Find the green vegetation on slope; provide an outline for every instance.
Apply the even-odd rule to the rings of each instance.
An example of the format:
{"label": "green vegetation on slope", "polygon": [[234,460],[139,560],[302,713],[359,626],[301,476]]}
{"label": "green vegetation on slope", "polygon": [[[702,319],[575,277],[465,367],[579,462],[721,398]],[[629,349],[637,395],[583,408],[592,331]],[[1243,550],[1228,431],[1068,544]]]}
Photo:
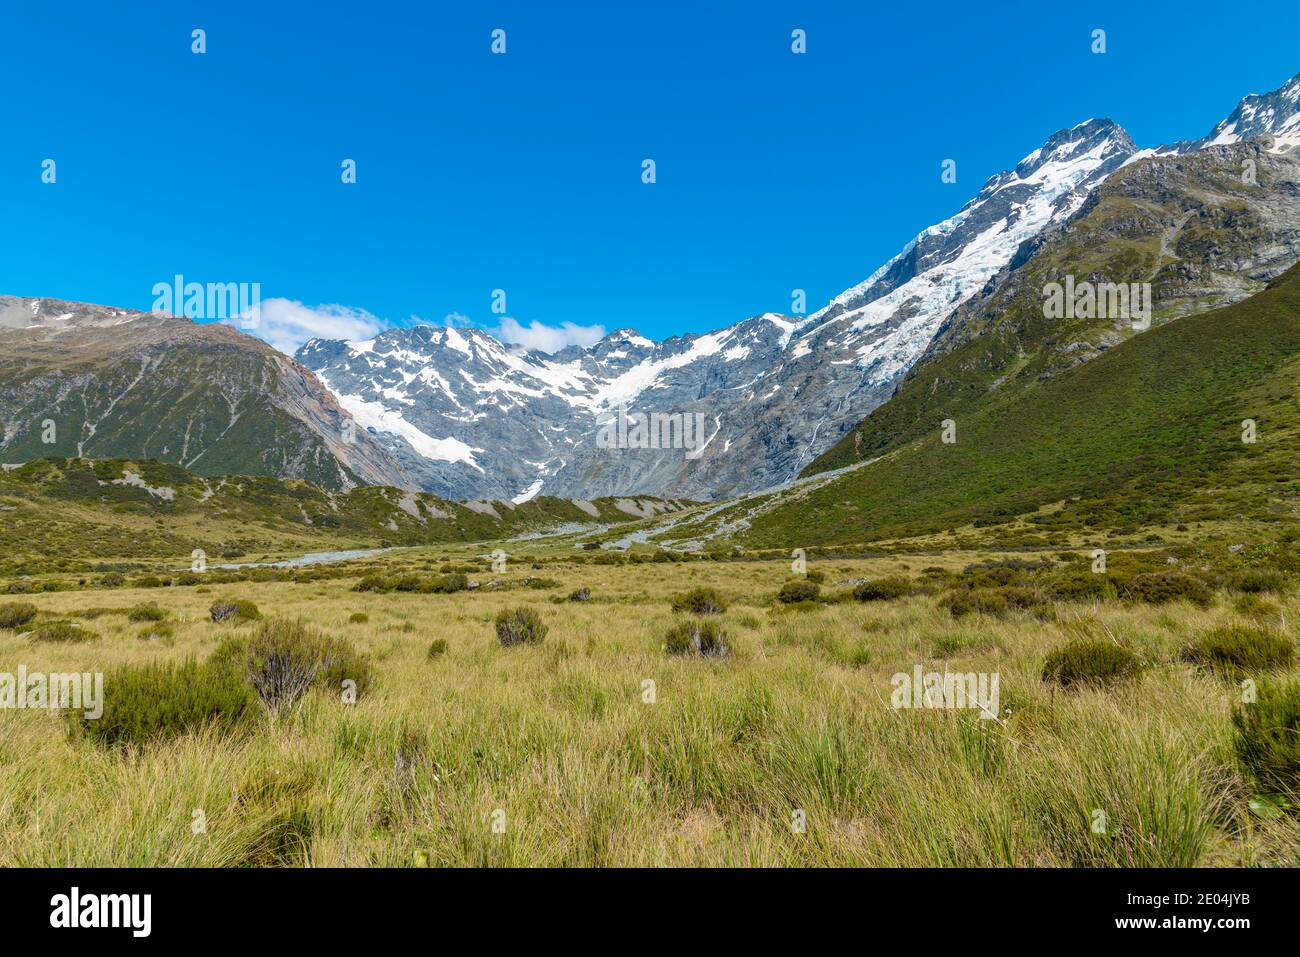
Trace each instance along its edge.
{"label": "green vegetation on slope", "polygon": [[[956,443],[942,443],[938,409],[923,436],[880,459],[753,518],[744,540],[760,547],[878,539],[998,521],[1065,499],[1064,507],[1033,519],[1047,528],[1131,528],[1176,516],[1181,520],[1210,520],[1236,509],[1260,520],[1279,519],[1293,509],[1300,490],[1294,465],[1300,446],[1295,388],[1300,379],[1300,267],[1294,267],[1252,299],[1213,312],[1189,316],[1134,337],[1094,359],[1021,392],[992,396],[970,413],[956,416]],[[1256,421],[1259,441],[1249,445],[1241,440],[1245,418]]]}
{"label": "green vegetation on slope", "polygon": [[[1108,178],[1073,219],[1038,238],[991,288],[958,308],[892,398],[803,470],[807,476],[867,460],[931,432],[943,418],[965,416],[986,402],[1028,389],[1098,355],[1134,334],[1128,323],[1110,318],[1047,319],[1043,313],[1043,288],[1072,275],[1078,282],[1152,283],[1155,324],[1235,302],[1263,287],[1248,276],[1295,261],[1286,237],[1276,237],[1266,224],[1266,207],[1294,203],[1296,164],[1263,154],[1250,143],[1236,147],[1184,157],[1151,159],[1130,165]],[[1241,183],[1241,162],[1247,156],[1260,167],[1258,184]]]}
{"label": "green vegetation on slope", "polygon": [[499,502],[450,502],[429,494],[368,485],[337,494],[305,481],[252,477],[203,478],[179,466],[153,461],[72,459],[41,459],[0,471],[0,571],[37,562],[43,570],[56,570],[60,564],[98,558],[162,558],[188,565],[193,549],[204,549],[210,561],[346,548],[494,540],[572,523],[587,525],[623,523],[679,507],[654,498],[607,498],[586,502],[541,496],[522,504]]}

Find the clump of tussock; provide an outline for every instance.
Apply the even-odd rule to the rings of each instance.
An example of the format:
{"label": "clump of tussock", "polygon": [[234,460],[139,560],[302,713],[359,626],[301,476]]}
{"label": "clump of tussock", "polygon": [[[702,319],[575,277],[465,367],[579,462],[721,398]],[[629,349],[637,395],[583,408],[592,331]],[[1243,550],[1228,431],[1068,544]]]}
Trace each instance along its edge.
{"label": "clump of tussock", "polygon": [[500,644],[507,647],[519,644],[536,644],[541,642],[547,633],[548,629],[535,609],[525,606],[521,606],[510,609],[502,609],[495,618],[494,624],[497,637]]}
{"label": "clump of tussock", "polygon": [[1234,625],[1212,629],[1183,650],[1183,659],[1227,677],[1234,678],[1285,668],[1291,664],[1295,656],[1294,645],[1289,638],[1272,630],[1240,625]]}
{"label": "clump of tussock", "polygon": [[820,595],[820,585],[815,582],[806,580],[797,580],[784,583],[776,596],[779,603],[786,604],[791,604],[816,601]]}
{"label": "clump of tussock", "polygon": [[568,597],[568,600],[572,602],[586,602],[591,600],[591,589],[588,587],[583,587],[573,591]]}
{"label": "clump of tussock", "polygon": [[165,620],[169,614],[165,609],[160,608],[157,604],[151,602],[138,604],[132,607],[127,613],[128,621],[133,623],[158,622]]}
{"label": "clump of tussock", "polygon": [[674,611],[700,615],[719,614],[726,610],[727,605],[715,588],[698,586],[676,596],[671,600],[671,606]]}
{"label": "clump of tussock", "polygon": [[251,638],[229,638],[219,646],[212,659],[215,667],[223,667],[247,680],[270,713],[277,714],[292,709],[307,691],[314,687],[342,694],[351,689],[358,698],[370,689],[372,669],[368,659],[356,651],[349,642],[331,637],[299,620],[275,618],[265,621]]}
{"label": "clump of tussock", "polygon": [[1263,790],[1300,797],[1300,680],[1292,678],[1284,681],[1265,680],[1258,684],[1256,700],[1236,706],[1232,716],[1235,752],[1241,763]]}
{"label": "clump of tussock", "polygon": [[888,576],[859,583],[853,589],[852,595],[854,599],[861,602],[882,601],[889,601],[906,596],[911,593],[913,586],[912,580],[905,575]]}
{"label": "clump of tussock", "polygon": [[1185,600],[1199,607],[1207,607],[1213,603],[1214,595],[1213,589],[1200,578],[1180,572],[1150,572],[1136,575],[1121,584],[1119,591],[1122,597],[1130,601],[1151,604],[1165,604],[1180,600]]}
{"label": "clump of tussock", "polygon": [[7,602],[0,605],[0,628],[13,629],[26,625],[36,617],[38,610],[35,605],[23,602]]}
{"label": "clump of tussock", "polygon": [[209,613],[213,622],[219,624],[229,621],[239,624],[262,620],[262,614],[254,602],[242,599],[219,600],[210,607]]}
{"label": "clump of tussock", "polygon": [[256,699],[248,685],[231,671],[208,662],[200,663],[190,660],[180,664],[156,662],[120,668],[105,676],[105,687],[112,690],[104,695],[102,715],[97,719],[88,718],[80,711],[70,712],[72,735],[106,747],[139,747],[211,728],[220,733],[230,732],[245,725],[255,715]]}
{"label": "clump of tussock", "polygon": [[972,614],[998,616],[1008,612],[1008,602],[999,589],[993,588],[976,588],[967,590],[960,590],[949,592],[940,599],[940,606],[946,608],[955,619]]}
{"label": "clump of tussock", "polygon": [[59,643],[81,643],[96,640],[100,637],[98,633],[82,627],[73,622],[62,620],[57,620],[38,625],[30,635],[32,641]]}
{"label": "clump of tussock", "polygon": [[175,629],[170,623],[162,622],[154,622],[141,629],[137,636],[140,640],[153,641],[158,640],[169,641],[175,638]]}
{"label": "clump of tussock", "polygon": [[1136,675],[1141,669],[1141,661],[1133,652],[1111,641],[1100,639],[1078,638],[1049,653],[1042,669],[1043,680],[1055,682],[1066,688],[1074,686],[1109,686]]}
{"label": "clump of tussock", "polygon": [[713,657],[726,657],[729,653],[729,635],[717,622],[706,620],[686,620],[678,623],[668,630],[665,636],[665,650],[670,654],[686,656]]}
{"label": "clump of tussock", "polygon": [[1289,586],[1289,578],[1283,573],[1275,569],[1259,568],[1242,569],[1228,577],[1228,585],[1236,591],[1251,594],[1268,593],[1279,594],[1285,592]]}
{"label": "clump of tussock", "polygon": [[449,646],[446,639],[440,638],[432,641],[428,649],[426,657],[430,660],[434,660],[443,657],[448,651]]}
{"label": "clump of tussock", "polygon": [[443,575],[423,576],[411,573],[390,576],[374,573],[367,574],[358,581],[353,590],[359,592],[388,593],[395,592],[429,594],[448,594],[467,590],[470,586],[469,580],[464,573],[454,572]]}

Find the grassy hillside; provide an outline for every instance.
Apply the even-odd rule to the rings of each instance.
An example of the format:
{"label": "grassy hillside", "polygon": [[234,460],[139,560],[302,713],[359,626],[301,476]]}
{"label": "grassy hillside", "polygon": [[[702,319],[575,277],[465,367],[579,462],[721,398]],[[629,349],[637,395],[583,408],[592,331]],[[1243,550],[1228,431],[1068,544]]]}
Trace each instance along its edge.
{"label": "grassy hillside", "polygon": [[491,540],[574,523],[593,525],[634,522],[646,515],[675,510],[679,506],[656,499],[601,499],[591,502],[543,497],[518,505],[496,501],[479,503],[450,502],[428,494],[367,485],[342,494],[328,491],[308,482],[254,477],[205,478],[177,466],[154,461],[42,459],[0,471],[0,570],[71,568],[90,560],[132,558],[187,564],[192,550],[202,548],[212,561],[258,559],[321,550]]}
{"label": "grassy hillside", "polygon": [[[942,409],[935,410],[922,435],[878,461],[849,472],[796,499],[754,516],[742,539],[754,545],[776,547],[874,539],[998,521],[1054,503],[1063,505],[1032,519],[1044,529],[1133,528],[1152,522],[1197,522],[1243,514],[1262,521],[1294,520],[1300,497],[1295,463],[1300,452],[1300,269],[1294,268],[1246,302],[1172,322],[1130,339],[1092,360],[1019,393],[994,394],[969,414],[956,413],[957,443],[941,443]],[[1242,442],[1242,419],[1255,419],[1259,437],[1255,445]]]}

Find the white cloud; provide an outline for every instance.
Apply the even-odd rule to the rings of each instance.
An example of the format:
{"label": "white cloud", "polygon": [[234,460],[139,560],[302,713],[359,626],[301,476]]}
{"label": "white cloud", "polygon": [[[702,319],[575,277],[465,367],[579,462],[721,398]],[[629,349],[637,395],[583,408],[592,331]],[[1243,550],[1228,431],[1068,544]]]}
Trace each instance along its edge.
{"label": "white cloud", "polygon": [[570,345],[589,347],[604,337],[606,331],[603,325],[582,326],[566,321],[557,326],[549,326],[537,321],[524,325],[510,317],[503,317],[499,327],[495,332],[502,341],[522,346],[526,349],[534,349],[547,353],[554,353]]}
{"label": "white cloud", "polygon": [[228,324],[261,338],[278,350],[291,357],[310,338],[353,340],[363,340],[372,338],[388,326],[386,322],[363,309],[334,305],[307,306],[300,302],[281,298],[271,298],[261,302],[261,314],[254,327],[246,320],[229,320]]}

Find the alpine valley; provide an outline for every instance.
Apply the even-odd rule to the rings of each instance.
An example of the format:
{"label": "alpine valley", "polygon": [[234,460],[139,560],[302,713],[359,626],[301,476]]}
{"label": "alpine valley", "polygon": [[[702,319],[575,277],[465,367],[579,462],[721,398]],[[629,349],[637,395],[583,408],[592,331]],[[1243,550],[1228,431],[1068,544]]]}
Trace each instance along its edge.
{"label": "alpine valley", "polygon": [[[572,346],[553,354],[520,350],[475,327],[393,327],[366,341],[310,340],[291,359],[232,327],[48,299],[0,298],[0,459],[11,464],[49,455],[161,460],[203,475],[242,474],[310,480],[332,490],[382,484],[454,499],[528,500],[537,495],[583,499],[638,494],[707,501],[782,486],[804,473],[878,453],[934,424],[921,408],[955,408],[1013,379],[1018,388],[1095,358],[1134,333],[1126,322],[1044,325],[1037,304],[1043,283],[1059,277],[1152,284],[1156,326],[1185,314],[1236,303],[1261,290],[1300,257],[1300,76],[1271,94],[1248,96],[1203,139],[1142,150],[1111,120],[1091,119],[1055,133],[1011,170],[994,176],[956,215],[919,233],[893,258],[810,316],[764,313],[707,334],[654,341],[622,328],[587,348]],[[684,417],[704,424],[697,447],[609,450],[596,439],[619,410]],[[55,423],[53,445],[41,430]]]}

